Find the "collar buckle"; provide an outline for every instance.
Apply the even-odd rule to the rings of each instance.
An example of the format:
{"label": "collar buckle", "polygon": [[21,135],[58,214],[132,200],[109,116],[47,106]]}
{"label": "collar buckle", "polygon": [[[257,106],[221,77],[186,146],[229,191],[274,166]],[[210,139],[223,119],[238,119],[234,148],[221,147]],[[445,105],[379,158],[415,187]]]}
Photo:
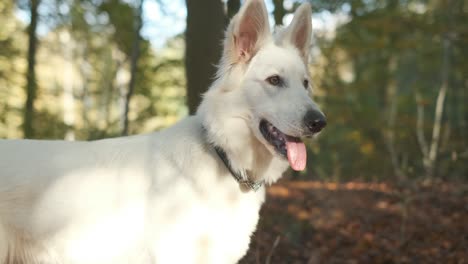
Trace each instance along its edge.
{"label": "collar buckle", "polygon": [[254,182],[255,181],[245,180],[239,180],[236,178],[235,178],[239,184],[245,186],[250,189],[254,191],[257,191],[264,183],[264,181]]}
{"label": "collar buckle", "polygon": [[238,183],[239,184],[246,187],[251,190],[256,191],[264,184],[264,180],[257,182],[250,180],[245,170],[237,171],[235,171],[232,167],[227,155],[221,147],[214,145],[212,145],[219,157],[227,168],[233,177]]}

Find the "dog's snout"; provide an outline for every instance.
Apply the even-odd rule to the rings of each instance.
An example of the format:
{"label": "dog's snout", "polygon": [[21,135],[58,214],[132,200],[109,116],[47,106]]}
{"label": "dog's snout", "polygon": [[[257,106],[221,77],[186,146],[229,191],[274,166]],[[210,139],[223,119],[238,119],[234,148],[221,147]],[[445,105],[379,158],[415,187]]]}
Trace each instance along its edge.
{"label": "dog's snout", "polygon": [[321,131],[326,125],[327,124],[326,119],[326,118],[320,111],[314,110],[309,110],[306,114],[304,118],[304,123],[308,130],[313,133],[317,133]]}

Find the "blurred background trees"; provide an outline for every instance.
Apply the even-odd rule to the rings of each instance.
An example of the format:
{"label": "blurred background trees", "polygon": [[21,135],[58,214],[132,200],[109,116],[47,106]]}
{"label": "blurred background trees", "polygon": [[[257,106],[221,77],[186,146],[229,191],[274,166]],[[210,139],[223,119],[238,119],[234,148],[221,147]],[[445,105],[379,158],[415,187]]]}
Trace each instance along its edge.
{"label": "blurred background trees", "polygon": [[[79,140],[89,140],[128,134],[143,133],[161,129],[194,112],[200,101],[200,94],[206,90],[212,80],[221,51],[221,39],[229,18],[238,11],[241,0],[199,0],[175,1],[153,0],[19,0],[0,2],[0,138],[37,138]],[[321,179],[345,180],[352,179],[372,180],[383,179],[404,180],[417,177],[468,178],[468,108],[466,104],[468,98],[468,2],[456,0],[346,0],[334,1],[312,0],[314,36],[311,68],[315,97],[328,116],[329,125],[319,139],[310,143],[309,166],[304,174]],[[300,1],[288,0],[267,1],[272,24],[287,24]],[[164,19],[176,22],[172,28],[157,22]],[[178,24],[186,23],[186,32],[176,30]]]}

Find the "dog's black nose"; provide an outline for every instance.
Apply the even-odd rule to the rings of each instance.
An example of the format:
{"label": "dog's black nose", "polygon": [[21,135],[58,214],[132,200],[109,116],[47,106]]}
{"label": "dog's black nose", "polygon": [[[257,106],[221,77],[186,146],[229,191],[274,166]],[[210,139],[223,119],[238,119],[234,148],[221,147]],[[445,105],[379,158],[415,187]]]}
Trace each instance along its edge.
{"label": "dog's black nose", "polygon": [[321,131],[326,125],[327,124],[325,116],[319,111],[315,110],[309,110],[306,114],[304,118],[304,122],[306,127],[308,128],[310,132],[315,133],[317,133]]}

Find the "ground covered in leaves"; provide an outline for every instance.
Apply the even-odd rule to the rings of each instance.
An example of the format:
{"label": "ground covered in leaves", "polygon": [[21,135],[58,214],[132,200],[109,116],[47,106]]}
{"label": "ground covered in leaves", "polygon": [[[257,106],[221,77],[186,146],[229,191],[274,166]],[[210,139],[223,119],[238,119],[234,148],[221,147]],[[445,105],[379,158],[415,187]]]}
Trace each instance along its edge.
{"label": "ground covered in leaves", "polygon": [[269,187],[267,201],[263,207],[257,232],[253,235],[249,252],[240,263],[358,263],[468,263],[468,184],[464,183],[431,182],[399,184],[350,182],[341,184],[310,181],[290,181],[286,180]]}

